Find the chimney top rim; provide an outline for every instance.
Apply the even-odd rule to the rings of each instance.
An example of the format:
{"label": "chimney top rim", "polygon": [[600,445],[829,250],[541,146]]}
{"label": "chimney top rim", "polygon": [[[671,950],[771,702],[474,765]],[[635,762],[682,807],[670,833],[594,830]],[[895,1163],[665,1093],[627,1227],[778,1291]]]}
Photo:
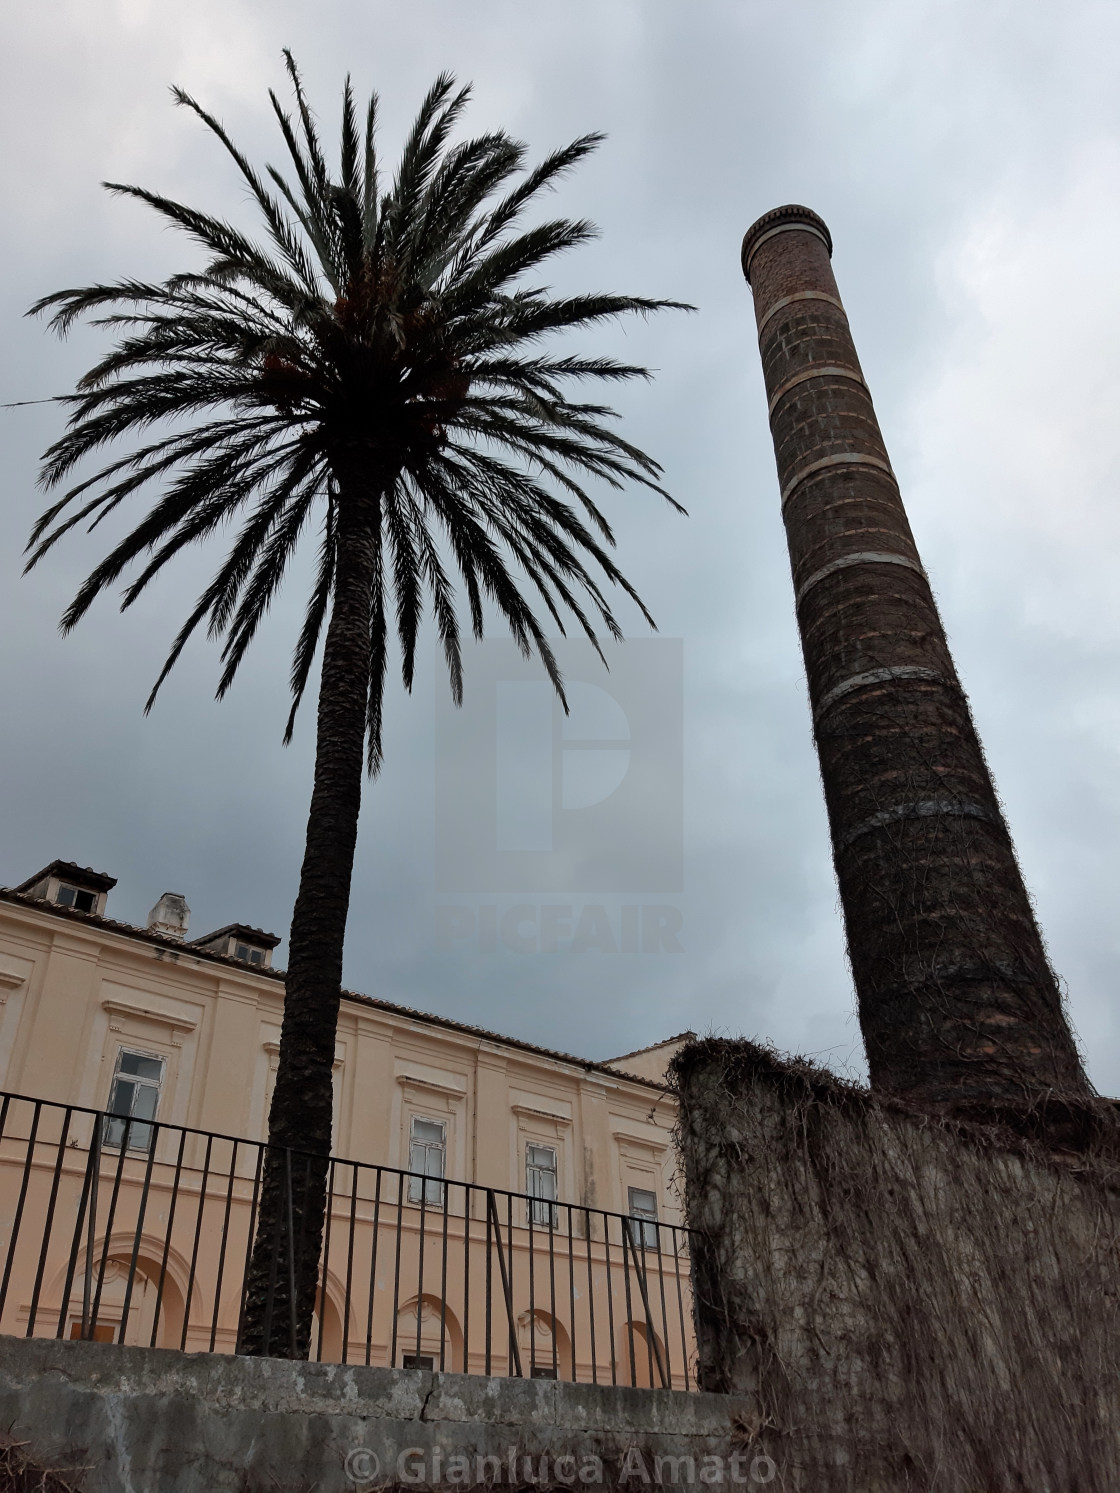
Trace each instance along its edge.
{"label": "chimney top rim", "polygon": [[825,221],[814,211],[800,204],[787,204],[771,210],[759,217],[748,229],[742,242],[741,259],[744,276],[750,284],[750,262],[759,243],[774,230],[804,228],[822,238],[831,257],[833,249],[832,238]]}

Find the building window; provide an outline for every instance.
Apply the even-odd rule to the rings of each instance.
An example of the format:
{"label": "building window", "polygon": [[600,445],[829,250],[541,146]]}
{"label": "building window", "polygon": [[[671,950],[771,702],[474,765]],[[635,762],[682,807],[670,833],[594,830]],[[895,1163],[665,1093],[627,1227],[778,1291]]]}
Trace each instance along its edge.
{"label": "building window", "polygon": [[85,913],[93,913],[96,908],[97,898],[96,893],[60,883],[55,901],[59,905]]}
{"label": "building window", "polygon": [[104,1123],[103,1144],[117,1149],[124,1143],[127,1130],[127,1149],[146,1151],[151,1147],[152,1125],[142,1122],[155,1120],[164,1070],[164,1058],[121,1049],[118,1057]]}
{"label": "building window", "polygon": [[402,1368],[407,1369],[416,1369],[430,1372],[434,1371],[435,1363],[434,1355],[407,1353],[402,1355]]}
{"label": "building window", "polygon": [[234,955],[237,959],[257,965],[264,964],[264,951],[258,948],[251,947],[242,943],[235,943]]}
{"label": "building window", "polygon": [[658,1249],[658,1233],[657,1222],[658,1216],[656,1195],[653,1191],[632,1187],[628,1187],[628,1209],[631,1220],[629,1227],[631,1241],[639,1248]]}
{"label": "building window", "polygon": [[532,1224],[553,1228],[558,1226],[558,1210],[553,1206],[558,1198],[557,1169],[557,1153],[555,1148],[534,1143],[528,1143],[526,1153],[526,1190],[533,1201],[529,1205],[529,1214]]}
{"label": "building window", "polygon": [[409,1172],[415,1174],[409,1177],[408,1196],[410,1202],[439,1207],[443,1205],[444,1189],[442,1180],[424,1180],[429,1179],[442,1179],[445,1175],[446,1128],[445,1124],[413,1116],[410,1123]]}

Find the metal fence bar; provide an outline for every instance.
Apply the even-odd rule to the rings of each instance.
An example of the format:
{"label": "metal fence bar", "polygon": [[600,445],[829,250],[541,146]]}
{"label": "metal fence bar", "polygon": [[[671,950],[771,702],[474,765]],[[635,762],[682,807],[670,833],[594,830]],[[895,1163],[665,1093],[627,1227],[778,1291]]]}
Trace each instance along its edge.
{"label": "metal fence bar", "polygon": [[73,1110],[68,1106],[65,1111],[62,1129],[59,1141],[42,1241],[30,1306],[26,1336],[33,1336],[53,1225],[59,1187]]}
{"label": "metal fence bar", "polygon": [[[165,1236],[150,1345],[155,1348],[167,1276],[167,1267],[177,1205],[187,1136],[185,1132],[180,1132],[167,1228]],[[247,1278],[249,1260],[247,1255],[245,1272]],[[156,1145],[153,1140],[153,1154]]]}
{"label": "metal fence bar", "polygon": [[[663,1257],[661,1247],[661,1227],[659,1226],[656,1233],[657,1247],[656,1253],[658,1278],[658,1286],[661,1309],[661,1315],[663,1334],[662,1341],[665,1346],[666,1355],[668,1355],[669,1333],[663,1266]],[[672,1387],[670,1371],[670,1384],[666,1387]]]}
{"label": "metal fence bar", "polygon": [[569,1204],[566,1209],[567,1215],[567,1237],[569,1280],[569,1331],[571,1358],[571,1376],[574,1383],[577,1377],[577,1366],[575,1290],[575,1271],[573,1229],[573,1210]]}
{"label": "metal fence bar", "polygon": [[556,1313],[555,1250],[554,1251],[555,1231],[555,1221],[552,1204],[548,1204],[548,1250],[552,1352],[551,1372],[554,1379],[558,1378],[558,1323]]}
{"label": "metal fence bar", "polygon": [[184,1311],[180,1348],[185,1350],[189,1324],[191,1306],[194,1293],[199,1251],[214,1137],[208,1137],[206,1146],[203,1170],[199,1191],[199,1198]]}
{"label": "metal fence bar", "polygon": [[99,1201],[100,1163],[103,1145],[104,1123],[95,1127],[93,1149],[96,1157],[89,1196],[89,1206],[86,1219],[86,1254],[83,1277],[82,1316],[80,1336],[83,1341],[93,1331],[90,1319],[93,1286],[92,1277],[97,1214]]}
{"label": "metal fence bar", "polygon": [[371,1361],[375,1296],[376,1290],[376,1270],[378,1246],[380,1235],[380,1219],[382,1176],[382,1170],[377,1168],[371,1248],[370,1280],[367,1310],[367,1319],[365,1349],[365,1362],[368,1366]]}
{"label": "metal fence bar", "polygon": [[512,1256],[510,1262],[510,1271],[507,1275],[505,1259],[503,1252],[500,1221],[498,1217],[496,1199],[493,1189],[487,1189],[487,1206],[493,1213],[496,1248],[506,1310],[509,1340],[510,1369],[516,1364],[516,1377],[524,1377],[516,1334],[512,1300]]}
{"label": "metal fence bar", "polygon": [[623,1278],[626,1308],[626,1332],[628,1347],[630,1370],[630,1385],[636,1387],[637,1381],[632,1300],[630,1284],[629,1256],[627,1246],[630,1231],[628,1221],[623,1220],[620,1231],[620,1246],[622,1254]]}
{"label": "metal fence bar", "polygon": [[68,1261],[56,1336],[61,1339],[69,1309],[70,1296],[73,1288],[73,1281],[86,1213],[93,1189],[98,1159],[98,1138],[101,1130],[95,1126],[84,1175],[83,1184]]}
{"label": "metal fence bar", "polygon": [[[529,1213],[529,1378],[534,1381],[536,1377],[536,1282],[533,1267],[536,1262],[536,1249],[533,1243],[533,1215],[536,1211],[536,1203],[530,1203],[528,1211]],[[509,1254],[514,1253],[514,1245],[509,1241]]]}
{"label": "metal fence bar", "polygon": [[2,1314],[6,1301],[15,1254],[16,1247],[22,1223],[25,1205],[30,1179],[34,1148],[42,1107],[41,1102],[36,1100],[30,1135],[27,1144],[27,1156],[23,1167],[20,1191],[12,1226],[12,1230],[6,1255],[2,1283],[0,1287],[0,1314]]}
{"label": "metal fence bar", "polygon": [[220,1311],[221,1298],[236,1173],[238,1143],[235,1142],[232,1150],[222,1227],[221,1242],[218,1262],[214,1296],[214,1309],[212,1317],[209,1347],[209,1351],[214,1352]]}
{"label": "metal fence bar", "polygon": [[468,1184],[464,1184],[464,1204],[463,1301],[463,1355],[462,1372],[470,1373],[469,1346],[470,1302],[470,1290],[471,1200],[471,1190]]}
{"label": "metal fence bar", "polygon": [[246,1292],[255,1236],[263,1165],[266,1148],[258,1144],[249,1222],[246,1240],[246,1247],[239,1305],[239,1310],[235,1341],[235,1351],[240,1349],[242,1342],[242,1334],[246,1303]]}
{"label": "metal fence bar", "polygon": [[392,1320],[392,1337],[389,1362],[391,1366],[397,1367],[397,1352],[399,1313],[399,1293],[403,1213],[404,1184],[405,1174],[398,1172],[397,1209],[394,1271],[394,1282],[392,1302],[393,1313]]}
{"label": "metal fence bar", "polygon": [[609,1215],[604,1220],[604,1250],[606,1270],[608,1321],[608,1350],[612,1385],[617,1385],[617,1364],[612,1277],[613,1273],[610,1254],[609,1225]]}
{"label": "metal fence bar", "polygon": [[[97,1284],[88,1325],[89,1337],[94,1338],[99,1316],[105,1277],[120,1191],[120,1185],[129,1143],[132,1137],[132,1121],[130,1117],[126,1122],[116,1165],[99,1266]],[[87,1281],[89,1277],[90,1261],[87,1257]],[[91,1234],[90,1243],[91,1255],[94,1241]],[[95,1216],[91,1210],[90,1220],[92,1224]]]}
{"label": "metal fence bar", "polygon": [[[680,1271],[679,1238],[680,1231],[674,1227],[673,1234],[674,1238],[675,1274],[681,1336],[682,1343],[687,1344],[687,1338]],[[683,1361],[685,1384],[686,1391],[691,1388],[689,1377],[689,1359],[687,1349],[683,1355]]]}
{"label": "metal fence bar", "polygon": [[352,1176],[350,1203],[350,1224],[348,1238],[346,1276],[343,1310],[342,1340],[341,1347],[343,1364],[348,1363],[349,1335],[349,1326],[351,1309],[357,1210],[358,1180],[359,1173],[357,1164],[351,1164]]}
{"label": "metal fence bar", "polygon": [[419,1190],[420,1196],[419,1237],[417,1277],[416,1316],[415,1357],[414,1367],[420,1367],[424,1295],[425,1241],[425,1229],[427,1205],[428,1184],[426,1178],[420,1182]]}
{"label": "metal fence bar", "polygon": [[[516,1323],[512,1304],[514,1284],[515,1261],[513,1231],[513,1214],[514,1202],[513,1195],[506,1193],[508,1276],[508,1289],[506,1293],[506,1305],[509,1342],[509,1355],[508,1370],[512,1375],[515,1365],[517,1377],[524,1377],[519,1344],[517,1340]],[[501,1263],[501,1232],[499,1227],[498,1233],[499,1249],[499,1263]]]}
{"label": "metal fence bar", "polygon": [[589,1333],[591,1349],[592,1383],[598,1384],[598,1358],[595,1328],[594,1305],[595,1298],[591,1241],[591,1223],[589,1210],[584,1209],[588,1293]]}
{"label": "metal fence bar", "polygon": [[485,1238],[486,1242],[485,1257],[485,1344],[484,1373],[489,1376],[492,1372],[492,1277],[493,1271],[492,1228],[490,1199],[487,1193],[485,1216]]}
{"label": "metal fence bar", "polygon": [[[327,1199],[321,1270],[322,1285],[318,1304],[319,1326],[316,1359],[322,1362],[322,1355],[326,1314],[326,1285],[328,1277],[333,1209],[335,1193],[335,1162],[332,1158],[329,1164],[328,1173],[328,1195]],[[307,1187],[305,1182],[303,1215],[306,1215]],[[345,1342],[345,1322],[343,1328],[343,1338]],[[301,1246],[303,1229],[301,1225]]]}
{"label": "metal fence bar", "polygon": [[440,1303],[440,1338],[439,1369],[442,1373],[445,1369],[445,1360],[447,1329],[447,1283],[448,1261],[448,1230],[450,1210],[450,1186],[446,1186],[444,1193],[444,1201],[442,1235]]}
{"label": "metal fence bar", "polygon": [[[627,1227],[624,1232],[628,1236],[637,1282],[641,1296],[645,1315],[648,1364],[650,1379],[652,1384],[654,1362],[656,1364],[663,1388],[669,1388],[669,1383],[657,1341],[648,1296],[644,1234],[642,1238],[642,1258],[639,1262],[633,1227]],[[640,1222],[636,1227],[640,1231],[644,1228]]]}
{"label": "metal fence bar", "polygon": [[150,1140],[141,1196],[137,1213],[137,1219],[122,1309],[120,1332],[117,1341],[124,1344],[126,1334],[136,1272],[142,1238],[154,1162],[154,1147],[155,1135],[153,1131]]}

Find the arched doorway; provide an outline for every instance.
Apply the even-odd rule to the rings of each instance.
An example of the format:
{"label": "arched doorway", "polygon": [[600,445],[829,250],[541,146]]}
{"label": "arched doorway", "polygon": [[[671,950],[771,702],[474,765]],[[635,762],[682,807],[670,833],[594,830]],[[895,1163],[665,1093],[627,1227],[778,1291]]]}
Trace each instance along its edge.
{"label": "arched doorway", "polygon": [[571,1341],[564,1327],[543,1310],[533,1312],[525,1311],[519,1316],[517,1325],[518,1341],[524,1377],[572,1379],[573,1375]]}
{"label": "arched doorway", "polygon": [[312,1320],[310,1343],[310,1357],[319,1362],[338,1363],[342,1361],[343,1334],[341,1313],[330,1291],[325,1291],[321,1284],[317,1293],[315,1309]]}
{"label": "arched doorway", "polygon": [[662,1388],[661,1367],[667,1370],[664,1344],[657,1333],[651,1333],[645,1323],[627,1322],[620,1327],[616,1348],[616,1370],[619,1383],[627,1386]]}
{"label": "arched doorway", "polygon": [[[462,1370],[462,1332],[454,1313],[435,1296],[426,1294],[418,1300],[414,1297],[400,1308],[397,1315],[395,1366],[453,1372]],[[419,1346],[417,1341],[418,1307],[419,1311]]]}
{"label": "arched doorway", "polygon": [[[132,1346],[181,1347],[185,1296],[169,1260],[165,1269],[159,1241],[144,1241],[133,1263],[132,1243],[95,1248],[88,1272],[84,1252],[77,1256],[66,1307],[63,1336],[74,1339],[86,1337],[98,1341],[122,1341],[121,1326],[125,1322],[123,1341]],[[61,1272],[47,1298],[53,1305],[40,1310],[35,1330],[55,1335],[66,1281]]]}

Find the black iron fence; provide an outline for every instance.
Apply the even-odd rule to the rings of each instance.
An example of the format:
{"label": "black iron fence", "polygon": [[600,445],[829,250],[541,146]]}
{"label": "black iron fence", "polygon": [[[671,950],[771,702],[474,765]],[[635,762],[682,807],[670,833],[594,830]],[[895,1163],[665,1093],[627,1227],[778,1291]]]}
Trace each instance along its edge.
{"label": "black iron fence", "polygon": [[[311,1354],[320,1360],[683,1389],[694,1387],[688,1230],[677,1225],[384,1166],[332,1158]],[[223,1352],[236,1352],[245,1280],[261,1189],[265,1144],[147,1119],[126,1118],[0,1092],[0,1331]],[[266,1309],[268,1344],[281,1351],[294,1326],[270,1301]],[[289,1270],[299,1243],[280,1231],[275,1245],[277,1272]],[[285,1174],[294,1177],[311,1159],[296,1150],[285,1155]]]}

